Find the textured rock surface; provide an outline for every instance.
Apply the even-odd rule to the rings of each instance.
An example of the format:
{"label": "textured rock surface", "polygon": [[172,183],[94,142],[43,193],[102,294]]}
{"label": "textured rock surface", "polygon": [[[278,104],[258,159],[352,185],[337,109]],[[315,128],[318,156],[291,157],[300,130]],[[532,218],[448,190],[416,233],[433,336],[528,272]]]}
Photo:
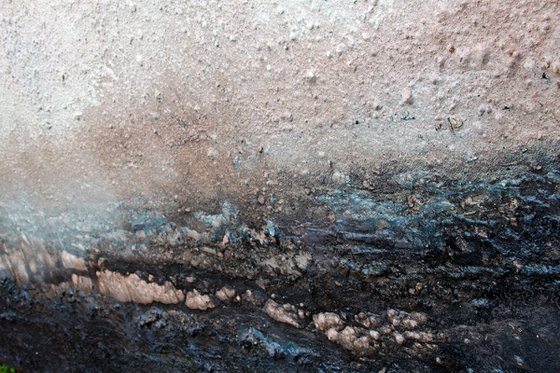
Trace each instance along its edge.
{"label": "textured rock surface", "polygon": [[356,180],[378,188],[378,175],[420,171],[480,179],[526,169],[534,163],[542,167],[558,156],[560,71],[559,4],[553,1],[457,2],[406,1],[402,0],[344,3],[330,1],[241,3],[159,1],[97,4],[79,0],[67,2],[8,2],[2,5],[2,31],[0,140],[2,201],[55,206],[115,202],[156,206],[170,210],[196,209],[231,198],[249,204],[265,216],[274,211],[292,217],[291,206],[304,189],[327,180],[334,183]]}
{"label": "textured rock surface", "polygon": [[0,5],[0,239],[0,329],[10,331],[10,339],[0,343],[0,361],[28,371],[248,371],[483,371],[560,371],[560,249],[560,97],[560,4],[555,1],[418,1],[414,0],[274,2],[159,1],[118,3],[78,1],[6,1]]}
{"label": "textured rock surface", "polygon": [[[84,240],[88,226],[69,226],[47,240],[35,237],[32,225],[20,220],[20,229],[30,233],[16,241],[6,240],[2,248],[2,271],[21,285],[18,290],[9,279],[2,283],[1,321],[14,331],[9,346],[2,346],[0,359],[29,370],[42,370],[56,360],[37,358],[30,364],[27,346],[45,343],[36,335],[57,335],[74,348],[61,347],[56,362],[71,370],[79,364],[86,370],[105,369],[119,370],[132,362],[143,367],[164,366],[170,369],[213,369],[221,372],[248,366],[258,371],[306,369],[332,371],[356,370],[419,371],[462,370],[553,371],[560,367],[557,353],[560,328],[559,301],[559,172],[533,173],[518,179],[480,184],[439,180],[411,180],[410,189],[402,188],[389,195],[349,188],[321,193],[308,206],[311,211],[329,207],[338,218],[322,225],[277,226],[271,222],[257,230],[249,228],[237,215],[231,205],[225,205],[221,214],[199,215],[185,227],[153,212],[138,212],[129,216],[128,229],[115,234],[111,229]],[[79,262],[78,253],[57,255],[56,246],[73,244],[90,247]],[[155,302],[172,304],[163,309],[149,309],[141,304]],[[61,322],[61,313],[79,315],[70,325]],[[78,331],[83,327],[97,337],[83,341]],[[90,350],[104,351],[107,361],[92,357]],[[114,305],[111,299],[140,304]],[[53,221],[73,220],[65,213]],[[80,265],[64,266],[71,259]],[[6,237],[17,236],[18,232],[7,232]],[[106,325],[111,325],[111,334],[105,333]]]}
{"label": "textured rock surface", "polygon": [[190,309],[206,311],[207,310],[216,307],[208,295],[201,295],[196,289],[186,294],[186,306]]}
{"label": "textured rock surface", "polygon": [[131,302],[143,304],[148,304],[153,302],[157,302],[165,304],[175,304],[183,301],[185,297],[181,290],[177,290],[171,283],[166,282],[162,285],[147,282],[143,280],[136,274],[131,274],[126,276],[113,272],[105,270],[106,271],[98,271],[96,275],[99,283],[99,291],[103,294],[107,295],[121,302]]}

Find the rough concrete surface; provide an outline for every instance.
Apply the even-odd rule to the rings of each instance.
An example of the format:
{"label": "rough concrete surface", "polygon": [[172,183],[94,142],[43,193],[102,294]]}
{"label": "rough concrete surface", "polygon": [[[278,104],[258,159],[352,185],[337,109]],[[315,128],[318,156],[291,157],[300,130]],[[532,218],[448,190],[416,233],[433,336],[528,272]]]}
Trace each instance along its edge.
{"label": "rough concrete surface", "polygon": [[163,1],[0,0],[0,325],[12,338],[0,343],[0,361],[27,371],[149,371],[162,368],[166,371],[414,371],[515,372],[560,370],[560,250],[560,3],[554,0],[456,1],[414,0],[340,1]]}
{"label": "rough concrete surface", "polygon": [[74,196],[78,201],[97,202],[143,199],[140,203],[197,208],[198,203],[236,197],[253,202],[261,190],[266,199],[274,190],[317,183],[322,173],[340,181],[360,170],[364,178],[383,172],[389,163],[400,171],[430,170],[455,177],[505,173],[502,164],[513,163],[523,168],[536,157],[558,157],[560,60],[557,1],[352,1],[225,2],[205,1],[109,2],[71,1],[4,1],[1,7],[2,25],[1,142],[3,195],[50,202],[58,206]]}

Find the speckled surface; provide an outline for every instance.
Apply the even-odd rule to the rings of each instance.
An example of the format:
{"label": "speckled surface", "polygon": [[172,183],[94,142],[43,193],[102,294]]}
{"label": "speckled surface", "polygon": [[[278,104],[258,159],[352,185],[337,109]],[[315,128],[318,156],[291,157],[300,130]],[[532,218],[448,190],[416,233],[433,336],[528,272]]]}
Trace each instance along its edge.
{"label": "speckled surface", "polygon": [[167,0],[155,2],[7,1],[0,4],[0,193],[0,326],[12,336],[0,344],[0,361],[28,371],[149,371],[379,371],[559,371],[558,357],[560,268],[559,237],[560,5],[554,1],[335,1],[233,2]]}
{"label": "speckled surface", "polygon": [[79,1],[3,2],[2,27],[0,142],[2,195],[48,205],[129,201],[170,209],[193,208],[235,197],[256,204],[259,192],[267,199],[273,194],[302,194],[305,184],[316,185],[322,176],[339,180],[357,172],[364,180],[378,173],[396,173],[387,163],[405,172],[440,172],[449,176],[486,179],[512,173],[504,168],[524,171],[532,164],[558,159],[560,55],[558,24],[559,4],[553,1],[466,2],[386,1],[343,3],[327,1],[295,2],[251,2],[177,1],[102,3]]}

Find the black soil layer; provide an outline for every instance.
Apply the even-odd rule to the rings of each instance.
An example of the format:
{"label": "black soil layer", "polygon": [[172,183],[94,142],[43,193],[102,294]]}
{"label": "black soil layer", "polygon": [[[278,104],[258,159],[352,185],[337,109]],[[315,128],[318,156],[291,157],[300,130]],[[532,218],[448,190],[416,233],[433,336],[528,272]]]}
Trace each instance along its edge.
{"label": "black soil layer", "polygon": [[[110,244],[101,245],[86,258],[91,279],[100,268],[161,282],[171,280],[177,289],[212,294],[225,285],[235,289],[240,298],[218,304],[209,311],[191,311],[183,305],[144,305],[117,303],[95,293],[89,294],[71,289],[49,298],[43,292],[16,285],[9,279],[2,281],[0,301],[0,361],[26,371],[257,371],[261,372],[314,371],[324,372],[371,371],[560,372],[560,176],[556,171],[543,175],[531,174],[517,180],[480,184],[428,180],[403,183],[402,190],[394,195],[375,195],[366,189],[349,188],[316,193],[314,209],[330,212],[334,218],[327,224],[269,225],[261,235],[234,222],[215,234],[219,238],[228,235],[229,245],[207,242],[203,245],[157,239],[135,242],[134,250],[109,250]],[[314,324],[313,315],[325,312],[337,314],[346,325],[358,326],[360,312],[379,316],[381,336],[373,349],[365,353],[331,341]],[[296,305],[306,311],[300,319],[301,328],[273,320],[262,309],[269,298],[280,304]],[[427,319],[413,331],[430,335],[429,341],[417,339],[388,317],[391,313],[423,313]],[[130,230],[150,232],[148,222],[131,224]],[[269,263],[279,263],[308,258],[298,266]],[[157,220],[167,233],[171,223]]]}

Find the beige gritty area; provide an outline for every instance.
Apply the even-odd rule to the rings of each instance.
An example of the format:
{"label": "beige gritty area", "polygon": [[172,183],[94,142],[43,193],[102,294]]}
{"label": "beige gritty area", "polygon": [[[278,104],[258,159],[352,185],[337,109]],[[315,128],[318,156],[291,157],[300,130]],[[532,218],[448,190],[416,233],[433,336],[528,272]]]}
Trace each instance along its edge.
{"label": "beige gritty area", "polygon": [[322,174],[335,184],[346,182],[352,173],[366,177],[382,173],[426,170],[453,178],[493,178],[557,159],[560,130],[560,3],[556,1],[428,1],[424,0],[334,1],[100,1],[34,1],[3,1],[0,5],[0,158],[0,194],[3,205],[21,202],[44,206],[111,203],[117,201],[168,208],[199,208],[208,202],[230,199],[263,204],[271,194],[304,194],[304,185],[317,184]]}
{"label": "beige gritty area", "polygon": [[102,294],[110,296],[115,299],[122,302],[133,302],[143,304],[148,304],[154,302],[159,302],[165,304],[175,304],[183,301],[185,296],[181,290],[177,290],[169,281],[163,285],[159,285],[155,283],[149,283],[143,280],[137,274],[132,274],[125,276],[117,272],[113,272],[105,270],[96,273],[99,284],[99,289]]}

